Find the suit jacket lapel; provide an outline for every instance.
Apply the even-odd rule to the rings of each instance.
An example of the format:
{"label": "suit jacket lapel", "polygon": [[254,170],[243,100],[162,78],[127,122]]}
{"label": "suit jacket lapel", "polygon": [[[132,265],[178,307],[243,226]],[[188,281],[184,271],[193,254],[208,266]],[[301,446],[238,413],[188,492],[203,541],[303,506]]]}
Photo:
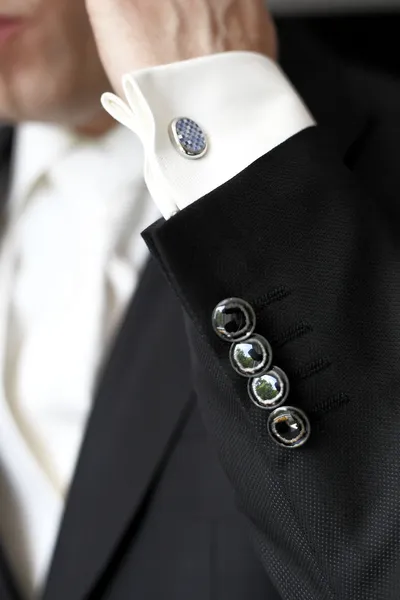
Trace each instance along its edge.
{"label": "suit jacket lapel", "polygon": [[4,209],[6,205],[9,188],[11,180],[10,176],[12,152],[14,140],[14,128],[7,126],[0,126],[0,225],[3,225],[3,221]]}
{"label": "suit jacket lapel", "polygon": [[173,442],[173,435],[185,419],[190,404],[190,367],[181,309],[154,262],[150,261],[102,378],[71,490],[44,598],[48,600],[80,600],[86,597],[114,554],[123,535],[132,523],[161,460]]}
{"label": "suit jacket lapel", "polygon": [[[4,221],[4,209],[6,205],[7,198],[10,180],[10,170],[13,140],[13,128],[3,125],[0,129],[0,233],[2,232]],[[13,580],[10,569],[0,543],[0,596],[1,600],[21,600]]]}
{"label": "suit jacket lapel", "polygon": [[16,588],[8,565],[4,555],[1,546],[0,549],[0,596],[1,600],[22,600]]}

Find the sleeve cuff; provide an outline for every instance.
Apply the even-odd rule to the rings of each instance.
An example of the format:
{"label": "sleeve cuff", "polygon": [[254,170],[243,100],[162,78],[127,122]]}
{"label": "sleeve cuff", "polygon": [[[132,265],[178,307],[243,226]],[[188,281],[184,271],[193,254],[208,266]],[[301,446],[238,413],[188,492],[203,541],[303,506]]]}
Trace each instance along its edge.
{"label": "sleeve cuff", "polygon": [[[123,87],[127,103],[111,93],[103,94],[102,105],[113,117],[136,133],[141,138],[145,154],[145,179],[150,192],[162,215],[167,218],[224,184],[259,158],[304,129],[316,124],[301,99],[277,64],[263,55],[249,52],[229,52],[129,73],[123,77]],[[171,140],[170,125],[177,118],[189,118],[199,125],[208,138],[208,150],[201,159],[189,160],[179,152]]]}

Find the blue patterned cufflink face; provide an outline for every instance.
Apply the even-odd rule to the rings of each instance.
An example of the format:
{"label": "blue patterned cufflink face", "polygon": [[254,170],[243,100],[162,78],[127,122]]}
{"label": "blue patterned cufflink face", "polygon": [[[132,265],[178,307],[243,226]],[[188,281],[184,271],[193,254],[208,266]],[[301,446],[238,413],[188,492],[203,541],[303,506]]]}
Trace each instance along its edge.
{"label": "blue patterned cufflink face", "polygon": [[173,120],[170,125],[169,130],[171,140],[176,149],[185,157],[191,159],[198,159],[202,157],[207,153],[208,147],[208,142],[206,134],[200,126],[196,122],[191,119],[186,117],[182,117]]}

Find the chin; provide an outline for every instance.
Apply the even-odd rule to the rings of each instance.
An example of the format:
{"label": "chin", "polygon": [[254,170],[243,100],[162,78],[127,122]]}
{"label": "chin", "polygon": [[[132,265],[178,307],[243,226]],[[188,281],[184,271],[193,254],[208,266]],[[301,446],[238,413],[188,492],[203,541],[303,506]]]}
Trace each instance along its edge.
{"label": "chin", "polygon": [[66,89],[61,86],[56,86],[53,82],[46,85],[45,81],[38,82],[34,85],[30,85],[22,89],[14,89],[14,93],[10,93],[10,88],[6,89],[0,83],[0,122],[16,124],[29,121],[57,123],[75,128],[90,119],[95,112],[100,110],[100,103],[97,97],[90,101],[72,89]]}

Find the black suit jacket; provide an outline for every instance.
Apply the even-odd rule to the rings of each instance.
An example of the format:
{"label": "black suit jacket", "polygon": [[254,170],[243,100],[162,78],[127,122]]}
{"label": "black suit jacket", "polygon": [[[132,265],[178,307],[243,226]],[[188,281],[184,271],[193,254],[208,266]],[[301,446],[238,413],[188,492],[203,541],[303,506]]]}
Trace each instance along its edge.
{"label": "black suit jacket", "polygon": [[[388,49],[393,19],[384,20],[286,21],[281,24],[282,63],[320,123],[284,143],[229,182],[169,220],[157,222],[144,233],[154,258],[149,262],[100,381],[43,599],[48,600],[396,600],[400,597],[400,450],[400,263],[399,222],[400,146],[398,142],[400,85],[396,63]],[[232,296],[244,298],[255,307],[258,331],[271,341],[276,363],[286,371],[291,382],[290,403],[308,413],[313,433],[302,449],[290,450],[277,446],[267,434],[267,415],[248,400],[245,380],[235,374],[228,361],[228,346],[212,332],[211,311],[220,300]],[[0,559],[0,600],[20,599],[4,558]],[[368,43],[376,26],[384,36],[381,54],[367,55]]]}

